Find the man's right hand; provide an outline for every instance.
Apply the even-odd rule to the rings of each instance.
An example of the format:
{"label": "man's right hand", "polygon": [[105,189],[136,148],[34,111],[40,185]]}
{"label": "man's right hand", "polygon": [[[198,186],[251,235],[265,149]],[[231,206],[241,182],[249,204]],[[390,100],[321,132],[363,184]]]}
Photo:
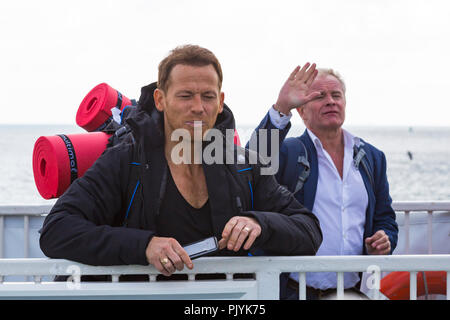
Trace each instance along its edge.
{"label": "man's right hand", "polygon": [[193,264],[188,254],[179,243],[178,241],[172,238],[164,237],[159,237],[153,236],[146,249],[146,253],[147,261],[165,276],[169,276],[177,270],[179,271],[183,270],[185,264],[189,269],[193,269]]}
{"label": "man's right hand", "polygon": [[293,109],[301,106],[312,100],[321,94],[317,91],[309,93],[309,88],[316,77],[318,73],[318,71],[315,64],[306,63],[301,69],[297,66],[284,84],[279,94],[278,99],[274,107],[278,111],[287,115]]}

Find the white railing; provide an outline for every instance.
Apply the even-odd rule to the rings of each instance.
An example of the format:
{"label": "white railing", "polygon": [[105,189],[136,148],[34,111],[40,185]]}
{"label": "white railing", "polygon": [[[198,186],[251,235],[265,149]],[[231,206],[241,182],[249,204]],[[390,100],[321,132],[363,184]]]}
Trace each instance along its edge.
{"label": "white railing", "polygon": [[[403,201],[399,202],[393,202],[393,208],[396,212],[398,217],[398,213],[404,213],[404,227],[403,234],[405,241],[405,254],[410,254],[410,225],[411,227],[410,218],[411,214],[423,212],[427,212],[427,253],[432,255],[433,251],[433,234],[432,230],[433,222],[433,215],[436,215],[436,213],[441,213],[446,215],[450,215],[450,201],[431,201],[427,202],[419,201]],[[448,235],[450,236],[450,232]]]}
{"label": "white railing", "polygon": [[[376,289],[380,287],[380,272],[410,271],[410,299],[417,299],[417,273],[421,271],[445,271],[447,280],[446,293],[448,301],[450,297],[450,255],[400,255],[398,256],[313,256],[291,257],[217,257],[201,258],[194,261],[195,266],[193,270],[183,270],[189,276],[187,281],[156,281],[157,270],[151,266],[140,266],[136,265],[107,267],[101,266],[89,266],[65,260],[39,259],[0,259],[0,277],[24,275],[32,277],[35,281],[26,283],[0,282],[0,299],[11,298],[81,298],[103,299],[107,298],[136,299],[252,299],[272,300],[279,299],[279,273],[284,272],[299,272],[299,299],[306,299],[306,291],[305,272],[337,272],[337,299],[344,299],[344,272],[372,272],[371,286]],[[106,275],[113,275],[112,282],[95,283],[77,281],[81,275]],[[149,282],[118,282],[120,275],[138,275],[148,275]],[[66,282],[42,282],[41,277],[52,275],[72,275],[71,281]],[[195,274],[218,274],[226,274],[225,280],[195,280]],[[250,273],[255,275],[254,279],[240,280],[233,280],[233,274]]]}
{"label": "white railing", "polygon": [[[45,215],[47,215],[52,207],[51,205],[0,205],[0,258],[5,257],[5,246],[6,242],[5,229],[6,220],[13,220],[17,223],[19,219],[23,221],[22,229],[23,231],[23,253],[22,257],[26,258],[30,257],[30,220],[36,220],[36,222],[42,226]],[[35,238],[38,234],[34,234]],[[32,244],[36,244],[35,240]]]}
{"label": "white railing", "polygon": [[[427,254],[433,253],[433,226],[441,229],[441,243],[447,243],[450,228],[446,231],[450,214],[450,201],[430,201],[426,202],[394,202],[393,206],[397,213],[400,228],[399,241],[404,241],[404,248],[400,255],[376,257],[368,256],[308,257],[267,257],[233,258],[203,258],[195,261],[195,270],[187,272],[190,281],[163,283],[156,281],[156,270],[147,266],[94,267],[63,260],[39,259],[21,259],[32,257],[43,257],[38,244],[38,230],[52,205],[32,206],[0,206],[0,294],[0,298],[15,297],[66,297],[77,296],[85,298],[93,298],[118,296],[122,298],[181,299],[199,298],[204,299],[224,298],[229,299],[278,299],[279,272],[299,272],[300,299],[305,298],[305,272],[337,272],[338,298],[343,298],[343,272],[366,272],[375,268],[376,272],[410,271],[410,294],[412,299],[417,298],[417,271],[447,271],[447,282],[446,293],[449,300],[450,247],[437,255],[402,255],[410,253],[411,234],[411,216],[427,215]],[[73,270],[80,270],[80,274],[108,274],[113,276],[113,283],[82,283],[77,291],[67,283],[42,281],[54,275],[73,275]],[[118,276],[128,274],[149,274],[149,282],[135,283],[117,283]],[[193,281],[197,273],[226,273],[226,281]],[[233,280],[233,273],[251,273],[256,276],[253,280]],[[25,276],[25,281],[18,283],[14,276]],[[380,298],[379,292],[375,290],[374,298]],[[20,259],[1,259],[7,256]],[[447,223],[441,224],[442,218]],[[447,235],[444,241],[442,234]],[[373,276],[378,279],[378,275]]]}

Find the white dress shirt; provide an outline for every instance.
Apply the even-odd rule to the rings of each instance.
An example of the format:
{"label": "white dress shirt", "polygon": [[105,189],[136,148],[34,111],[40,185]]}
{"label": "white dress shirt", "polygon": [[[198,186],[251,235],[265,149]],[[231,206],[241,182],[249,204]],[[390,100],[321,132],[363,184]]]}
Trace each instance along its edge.
{"label": "white dress shirt", "polygon": [[279,129],[284,129],[288,124],[292,116],[292,114],[290,111],[289,114],[282,117],[280,115],[278,111],[274,109],[273,105],[269,110],[269,114],[271,122]]}
{"label": "white dress shirt", "polygon": [[[341,178],[329,154],[323,147],[321,141],[307,128],[308,133],[316,148],[318,160],[318,181],[314,205],[312,211],[319,220],[323,235],[323,241],[316,255],[320,256],[331,255],[361,255],[363,251],[363,237],[365,221],[365,215],[368,203],[368,195],[360,173],[353,163],[353,145],[359,146],[360,139],[343,129],[344,139],[343,177]],[[335,272],[323,273],[307,273],[306,278],[307,285],[319,289],[337,288],[337,276]],[[344,273],[344,287],[349,288],[355,286],[359,280],[358,273]],[[272,116],[272,112],[270,115],[272,123],[276,125],[276,117],[281,118],[277,112]],[[298,280],[298,273],[292,273],[291,278]]]}

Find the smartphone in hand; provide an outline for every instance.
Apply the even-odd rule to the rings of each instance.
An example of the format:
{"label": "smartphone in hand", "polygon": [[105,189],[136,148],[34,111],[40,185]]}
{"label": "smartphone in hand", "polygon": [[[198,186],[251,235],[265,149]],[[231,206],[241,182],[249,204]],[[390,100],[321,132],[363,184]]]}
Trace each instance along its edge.
{"label": "smartphone in hand", "polygon": [[183,247],[188,254],[191,259],[193,259],[218,251],[219,248],[217,238],[213,236],[202,240],[191,243]]}

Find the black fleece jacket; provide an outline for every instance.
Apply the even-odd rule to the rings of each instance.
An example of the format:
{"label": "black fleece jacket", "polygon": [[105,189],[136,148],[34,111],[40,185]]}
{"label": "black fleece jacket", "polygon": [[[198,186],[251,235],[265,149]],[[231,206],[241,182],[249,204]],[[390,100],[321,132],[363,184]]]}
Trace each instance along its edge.
{"label": "black fleece jacket", "polygon": [[[129,116],[126,121],[133,134],[133,142],[121,143],[106,150],[83,177],[78,178],[58,200],[44,222],[40,237],[41,250],[49,257],[67,259],[87,264],[98,265],[148,264],[145,253],[146,247],[153,236],[158,235],[155,222],[162,199],[172,195],[164,193],[168,167],[164,154],[163,114],[154,107],[153,90],[157,87],[154,83],[143,88],[136,112]],[[323,241],[318,219],[298,202],[288,190],[278,184],[273,175],[260,175],[261,164],[203,164],[207,185],[213,225],[213,232],[219,240],[225,225],[232,216],[240,215],[254,217],[261,226],[262,232],[250,250],[260,249],[271,255],[314,255]],[[230,109],[226,106],[214,125],[218,130],[234,129],[234,119]],[[235,146],[224,149],[224,158],[228,152],[243,153],[248,160],[250,151]],[[247,255],[243,249],[236,253],[225,249],[220,251],[218,255]]]}

